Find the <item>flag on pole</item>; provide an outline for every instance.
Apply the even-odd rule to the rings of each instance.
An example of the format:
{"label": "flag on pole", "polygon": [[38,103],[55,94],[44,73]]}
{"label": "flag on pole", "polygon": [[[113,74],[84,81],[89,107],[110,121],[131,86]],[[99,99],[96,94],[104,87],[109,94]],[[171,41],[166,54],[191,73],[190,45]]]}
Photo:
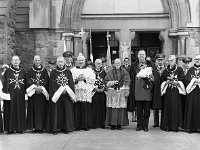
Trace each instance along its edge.
{"label": "flag on pole", "polygon": [[107,39],[107,66],[111,66],[111,60],[110,47],[110,41],[109,43],[110,39],[111,36],[108,31],[107,32],[107,37],[106,35]]}
{"label": "flag on pole", "polygon": [[90,59],[93,63],[93,59],[92,46],[92,38],[91,29],[90,32]]}

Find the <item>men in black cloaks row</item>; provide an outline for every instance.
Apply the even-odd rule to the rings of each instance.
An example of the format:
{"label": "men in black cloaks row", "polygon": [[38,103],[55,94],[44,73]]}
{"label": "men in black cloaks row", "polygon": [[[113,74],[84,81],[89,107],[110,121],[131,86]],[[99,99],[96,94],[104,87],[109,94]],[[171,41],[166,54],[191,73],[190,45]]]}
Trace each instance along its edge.
{"label": "men in black cloaks row", "polygon": [[65,61],[63,57],[58,57],[57,60],[57,67],[50,73],[49,92],[50,95],[49,108],[47,116],[47,131],[51,132],[55,134],[60,131],[66,133],[70,132],[74,130],[74,114],[73,103],[75,99],[74,88],[74,83],[71,71],[67,69],[65,65]]}
{"label": "men in black cloaks row", "polygon": [[[130,94],[128,102],[128,111],[133,111],[135,106],[134,106],[136,101],[137,113],[137,127],[136,131],[145,130],[143,131],[148,132],[148,126],[150,114],[150,109],[152,105],[153,110],[155,108],[159,108],[161,107],[160,86],[160,79],[159,75],[156,71],[155,65],[151,62],[145,60],[146,56],[146,52],[144,50],[140,50],[138,53],[138,60],[134,63],[131,66],[130,73],[131,81],[130,90]],[[144,72],[144,70],[148,67],[150,67],[152,71],[152,74],[148,76],[141,77],[137,74],[141,71]]]}
{"label": "men in black cloaks row", "polygon": [[48,104],[49,96],[48,91],[49,81],[49,77],[47,71],[41,64],[41,60],[40,56],[36,55],[34,58],[33,62],[34,64],[32,68],[28,70],[27,75],[27,90],[26,90],[29,97],[28,99],[27,116],[27,129],[30,130],[34,130],[34,132],[44,133],[42,132],[45,130],[46,118],[46,113]]}
{"label": "men in black cloaks row", "polygon": [[183,118],[182,105],[182,101],[183,95],[185,95],[186,94],[184,84],[183,86],[184,77],[184,73],[182,68],[176,64],[176,59],[175,55],[170,55],[168,59],[169,66],[168,64],[167,68],[163,71],[161,78],[162,85],[161,83],[161,92],[163,104],[161,119],[161,124],[160,128],[163,130],[168,131],[166,132],[173,131],[178,132],[179,128],[179,127],[183,127]]}
{"label": "men in black cloaks row", "polygon": [[187,89],[186,87],[187,94],[186,101],[185,113],[184,126],[184,128],[185,130],[191,133],[196,131],[199,130],[200,130],[200,118],[199,120],[200,112],[200,74],[200,54],[197,54],[194,59],[194,66],[191,67],[188,71],[186,75],[186,81],[185,81]]}
{"label": "men in black cloaks row", "polygon": [[[164,61],[165,55],[163,54],[157,54],[155,58],[156,60],[155,62],[156,70],[155,72],[157,77],[158,77],[157,79],[159,79],[159,77],[161,77],[162,74],[165,68]],[[154,111],[154,123],[153,127],[159,127],[159,110],[162,108],[160,107],[155,107],[153,113]],[[159,80],[155,83],[158,85],[156,86],[160,86],[160,84],[161,84]],[[160,99],[160,95],[158,95],[159,97]]]}
{"label": "men in black cloaks row", "polygon": [[93,117],[92,119],[93,121],[93,128],[105,128],[106,109],[106,96],[105,92],[106,88],[104,81],[105,75],[106,77],[106,73],[105,71],[102,67],[102,60],[100,59],[96,59],[95,62],[95,66],[94,71],[96,75],[95,88],[93,92],[95,92],[92,98]]}
{"label": "men in black cloaks row", "polygon": [[5,71],[4,76],[5,82],[4,82],[2,99],[3,97],[4,101],[4,129],[10,134],[15,132],[19,133],[23,133],[26,129],[26,111],[25,104],[26,84],[26,77],[25,72],[20,66],[20,60],[19,56],[14,55],[16,56],[13,56],[11,61],[12,65],[10,68]]}

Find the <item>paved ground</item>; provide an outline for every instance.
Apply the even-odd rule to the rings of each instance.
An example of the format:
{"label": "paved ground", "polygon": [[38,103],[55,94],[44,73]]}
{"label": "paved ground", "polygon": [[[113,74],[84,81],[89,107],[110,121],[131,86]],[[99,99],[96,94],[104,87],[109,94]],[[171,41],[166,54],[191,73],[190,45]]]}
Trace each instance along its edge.
{"label": "paved ground", "polygon": [[109,129],[98,129],[87,131],[83,131],[75,132],[68,134],[63,134],[61,133],[56,135],[48,134],[36,134],[28,133],[21,135],[20,134],[8,135],[4,134],[0,135],[0,150],[133,150],[192,150],[200,150],[200,133],[189,134],[184,132],[180,132],[176,133],[172,132],[166,132],[162,131],[158,128],[153,128],[152,125],[153,120],[151,117],[150,125],[149,129],[150,131],[146,133],[143,131],[137,132],[135,131],[136,123],[130,122],[130,126],[126,127],[121,131],[116,130],[112,131]]}

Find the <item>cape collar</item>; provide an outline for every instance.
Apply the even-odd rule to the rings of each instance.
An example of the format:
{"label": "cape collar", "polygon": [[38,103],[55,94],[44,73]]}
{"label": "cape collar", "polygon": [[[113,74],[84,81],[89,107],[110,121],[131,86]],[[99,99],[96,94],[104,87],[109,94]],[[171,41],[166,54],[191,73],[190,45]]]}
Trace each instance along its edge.
{"label": "cape collar", "polygon": [[17,68],[16,68],[12,66],[9,68],[16,73],[19,73],[20,72],[22,68],[21,67]]}
{"label": "cape collar", "polygon": [[36,67],[35,64],[32,68],[32,70],[36,72],[40,72],[44,70],[44,68],[41,64],[40,67]]}
{"label": "cape collar", "polygon": [[76,66],[77,69],[86,69],[88,67],[84,66],[82,67]]}
{"label": "cape collar", "polygon": [[65,71],[66,69],[65,65],[62,69],[57,66],[56,69],[56,71],[61,72]]}

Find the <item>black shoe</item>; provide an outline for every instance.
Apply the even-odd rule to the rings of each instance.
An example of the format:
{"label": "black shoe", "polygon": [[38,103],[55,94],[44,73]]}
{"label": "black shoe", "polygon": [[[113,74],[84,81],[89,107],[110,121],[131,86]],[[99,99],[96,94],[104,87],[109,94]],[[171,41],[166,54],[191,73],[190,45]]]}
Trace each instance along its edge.
{"label": "black shoe", "polygon": [[160,126],[158,124],[154,124],[153,127],[155,128]]}
{"label": "black shoe", "polygon": [[10,131],[6,133],[10,134],[13,134],[15,132],[13,131]]}
{"label": "black shoe", "polygon": [[101,129],[105,129],[105,126],[101,126]]}
{"label": "black shoe", "polygon": [[111,126],[111,130],[115,130],[116,129],[115,126]]}
{"label": "black shoe", "polygon": [[56,131],[51,133],[54,135],[57,135],[57,132]]}
{"label": "black shoe", "polygon": [[16,133],[22,134],[26,133],[23,131],[17,131]]}
{"label": "black shoe", "polygon": [[195,132],[195,130],[189,130],[189,131],[187,132],[191,134]]}
{"label": "black shoe", "polygon": [[45,132],[43,130],[39,130],[38,133],[43,134]]}
{"label": "black shoe", "polygon": [[75,131],[80,131],[80,128],[76,128]]}
{"label": "black shoe", "polygon": [[174,132],[178,132],[178,129],[174,130],[172,131]]}
{"label": "black shoe", "polygon": [[83,128],[84,131],[89,131],[89,129],[87,128]]}
{"label": "black shoe", "polygon": [[143,129],[141,127],[137,127],[136,130],[137,131],[141,131]]}
{"label": "black shoe", "polygon": [[144,130],[143,128],[144,132],[148,132],[149,131],[148,128],[144,128]]}
{"label": "black shoe", "polygon": [[117,126],[118,131],[119,130],[122,130],[122,127],[121,126]]}
{"label": "black shoe", "polygon": [[167,129],[167,130],[164,131],[169,132],[171,131]]}

